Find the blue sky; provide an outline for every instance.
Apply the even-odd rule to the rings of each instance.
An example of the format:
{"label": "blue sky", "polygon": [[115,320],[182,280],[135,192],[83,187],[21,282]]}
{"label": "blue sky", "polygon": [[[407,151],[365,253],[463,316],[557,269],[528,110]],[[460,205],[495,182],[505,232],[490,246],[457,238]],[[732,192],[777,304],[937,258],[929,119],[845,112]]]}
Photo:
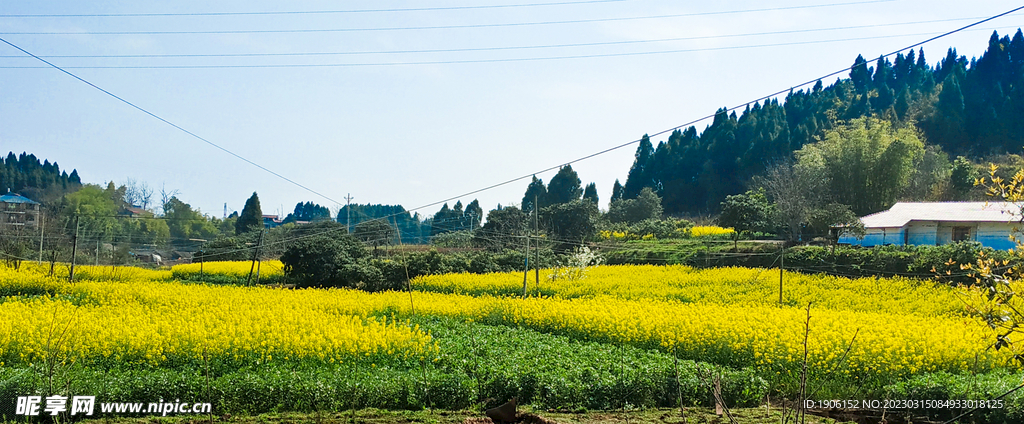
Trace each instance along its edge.
{"label": "blue sky", "polygon": [[[200,136],[342,203],[349,192],[357,203],[401,204],[410,209],[544,169],[709,115],[720,107],[737,105],[852,64],[858,53],[869,59],[1018,6],[1016,2],[807,0],[707,2],[655,0],[588,1],[570,0],[331,1],[181,1],[5,2],[0,8],[0,36]],[[303,190],[142,113],[74,79],[3,45],[0,54],[0,150],[32,153],[78,171],[86,182],[137,180],[180,191],[180,199],[219,217],[225,204],[237,211],[253,191],[259,192],[265,213],[288,212],[301,200],[335,207],[334,202]],[[1020,12],[923,46],[928,60],[934,65],[951,45],[969,57],[982,54],[993,28],[1003,34],[1024,26],[1024,13]],[[605,207],[614,179],[625,180],[636,147],[632,146],[572,165],[585,183],[595,182]],[[461,199],[464,204],[478,197],[484,209],[519,203],[528,179]],[[445,10],[177,16],[167,14],[223,12],[300,12],[440,8]],[[155,14],[164,16],[107,16],[29,17],[12,15]],[[171,57],[108,57],[117,55],[190,55]],[[554,171],[537,176],[548,181]],[[441,206],[421,210],[429,215]]]}

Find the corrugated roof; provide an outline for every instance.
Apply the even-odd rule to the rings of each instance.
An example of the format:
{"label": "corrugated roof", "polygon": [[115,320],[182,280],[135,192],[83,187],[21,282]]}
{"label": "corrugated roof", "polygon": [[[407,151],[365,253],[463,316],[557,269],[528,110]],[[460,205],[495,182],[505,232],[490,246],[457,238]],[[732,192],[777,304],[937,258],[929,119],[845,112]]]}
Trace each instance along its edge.
{"label": "corrugated roof", "polygon": [[1010,203],[982,202],[902,202],[894,204],[889,210],[865,216],[860,219],[867,228],[883,228],[901,227],[912,221],[976,222],[1001,222],[1005,223],[1015,220],[1020,220],[1021,208]]}
{"label": "corrugated roof", "polygon": [[39,203],[20,195],[13,193],[8,193],[0,196],[0,202],[5,203],[20,203],[35,204],[39,204]]}

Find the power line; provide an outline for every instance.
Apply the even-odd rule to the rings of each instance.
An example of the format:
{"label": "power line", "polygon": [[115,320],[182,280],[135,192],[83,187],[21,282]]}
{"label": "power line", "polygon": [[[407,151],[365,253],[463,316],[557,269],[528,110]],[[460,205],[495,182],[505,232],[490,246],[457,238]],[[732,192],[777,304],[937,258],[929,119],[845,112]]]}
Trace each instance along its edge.
{"label": "power line", "polygon": [[[568,165],[579,162],[639,143],[643,139],[637,139],[586,155],[570,161],[484,187],[441,200],[405,210],[411,212],[442,204],[454,200],[468,197],[478,193],[530,178],[535,175],[555,170]],[[906,50],[912,49],[927,43],[965,30],[970,28],[1024,9],[1024,5],[1010,10],[947,32],[910,45],[881,56],[885,58]],[[820,80],[846,72],[852,69],[855,65],[851,65],[825,75],[749,101],[742,104],[725,109],[724,113],[741,108],[750,104],[766,100],[798,88],[815,83]],[[714,117],[718,112],[701,117],[680,125],[660,131],[649,136],[654,137],[680,129]]]}
{"label": "power line", "polygon": [[82,78],[54,64],[43,59],[0,37],[0,41],[68,75],[152,117],[164,123],[235,157],[294,185],[314,194],[336,203],[341,203],[310,188],[252,161],[186,129],[159,116]]}
{"label": "power line", "polygon": [[255,16],[278,15],[304,15],[327,14],[380,13],[434,11],[496,9],[536,7],[625,2],[633,0],[585,0],[577,1],[541,3],[490,5],[437,7],[409,8],[374,9],[326,10],[302,11],[223,12],[195,12],[173,13],[131,13],[89,14],[2,14],[0,18],[44,18],[99,17],[185,17],[208,16]]}
{"label": "power line", "polygon": [[[218,57],[282,57],[315,56],[370,55],[398,54],[443,53],[520,50],[623,45],[730,38],[831,31],[911,25],[981,19],[976,17],[973,18],[957,18],[925,21],[905,22],[837,27],[749,33],[637,40],[579,43],[574,43],[522,46],[501,46],[470,48],[370,51],[312,52],[278,53],[225,53],[203,54],[131,54],[109,55],[38,55],[44,58],[195,58]],[[30,58],[23,55],[0,55],[0,58]],[[899,36],[921,35],[923,34],[904,34]]]}
{"label": "power line", "polygon": [[890,2],[897,0],[870,0],[868,1],[787,7],[781,8],[769,8],[711,12],[674,14],[643,16],[567,20],[479,24],[422,26],[364,28],[331,28],[309,29],[255,30],[215,30],[197,31],[193,30],[169,31],[53,31],[31,32],[0,32],[0,35],[175,35],[216,34],[254,34],[358,32],[401,31],[455,29],[537,26],[627,21],[661,19],[713,15],[772,11],[828,7]]}
{"label": "power line", "polygon": [[[349,67],[406,66],[464,64],[487,63],[529,62],[559,60],[569,60],[616,57],[646,56],[707,51],[717,51],[818,44],[928,35],[940,34],[936,32],[904,34],[825,40],[804,41],[737,46],[665,50],[638,52],[608,53],[542,57],[452,60],[400,62],[333,63],[329,64],[267,64],[245,65],[153,65],[65,66],[64,69],[245,69],[290,68],[326,68]],[[0,69],[48,69],[48,66],[0,66]],[[983,28],[976,31],[986,31],[999,28]]]}
{"label": "power line", "polygon": [[[468,197],[478,193],[526,179],[538,174],[550,171],[626,147],[639,143],[641,139],[631,141],[575,159],[565,163],[550,167],[515,178],[504,181],[441,200],[405,210],[403,213],[409,213],[451,201]],[[1024,9],[1024,5],[1011,10],[932,37],[881,56],[885,58],[947,36],[1015,12]],[[823,79],[851,70],[854,66],[850,66],[802,83],[724,110],[726,112],[735,110],[756,102],[763,101],[803,86],[809,85]],[[652,134],[651,137],[659,136],[713,117],[721,111],[714,114],[707,115],[680,125]],[[296,237],[291,240],[281,240],[273,244],[283,243],[299,239],[318,236],[337,231],[337,228],[316,233]],[[386,219],[395,214],[375,219]]]}

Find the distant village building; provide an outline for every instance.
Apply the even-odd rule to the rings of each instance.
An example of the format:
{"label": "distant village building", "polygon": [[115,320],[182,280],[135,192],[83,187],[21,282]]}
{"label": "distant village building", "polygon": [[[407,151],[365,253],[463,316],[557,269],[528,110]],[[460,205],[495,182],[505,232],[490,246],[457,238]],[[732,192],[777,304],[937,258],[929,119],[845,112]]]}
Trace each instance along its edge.
{"label": "distant village building", "polygon": [[283,224],[283,220],[277,215],[262,215],[263,223],[265,228],[268,229],[275,228]]}
{"label": "distant village building", "polygon": [[120,215],[134,218],[149,217],[154,217],[152,212],[135,205],[134,205],[124,207],[120,212]]}
{"label": "distant village building", "polygon": [[278,215],[262,215],[263,223],[265,229],[275,228],[290,222],[296,225],[302,225],[311,223],[311,221],[306,221],[296,220],[290,221],[287,219],[292,219],[290,214],[288,218],[283,219]]}
{"label": "distant village building", "polygon": [[0,226],[7,228],[17,227],[34,228],[38,227],[38,223],[40,210],[40,204],[16,193],[8,193],[0,197]]}
{"label": "distant village building", "polygon": [[959,241],[976,241],[987,247],[1003,250],[1017,247],[1009,238],[1015,227],[1024,228],[1021,223],[1020,208],[1008,203],[968,202],[923,202],[919,203],[901,202],[894,205],[888,210],[865,216],[860,219],[866,230],[866,236],[862,239],[847,235],[840,238],[840,243],[869,247],[883,245],[941,245]]}

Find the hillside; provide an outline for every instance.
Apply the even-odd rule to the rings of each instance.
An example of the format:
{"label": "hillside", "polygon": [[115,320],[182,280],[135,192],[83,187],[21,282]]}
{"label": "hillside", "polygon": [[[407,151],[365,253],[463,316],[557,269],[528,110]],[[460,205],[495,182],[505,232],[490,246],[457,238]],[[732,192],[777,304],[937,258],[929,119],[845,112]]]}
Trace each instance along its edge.
{"label": "hillside", "polygon": [[1020,152],[1024,142],[1024,90],[1024,34],[1019,30],[1011,37],[992,33],[987,51],[980,57],[968,60],[952,47],[936,66],[929,65],[922,50],[896,54],[894,61],[881,57],[872,64],[858,55],[847,78],[842,78],[827,86],[820,81],[809,90],[792,91],[782,102],[774,100],[748,106],[741,114],[720,109],[711,124],[700,134],[695,127],[677,130],[655,146],[646,135],[639,145],[623,191],[623,198],[635,198],[643,187],[652,187],[664,200],[665,213],[713,213],[725,196],[743,192],[752,178],[774,164],[789,160],[794,152],[837,123],[868,116],[878,116],[897,123],[916,125],[927,143],[952,156],[961,155],[976,159],[982,156]]}

